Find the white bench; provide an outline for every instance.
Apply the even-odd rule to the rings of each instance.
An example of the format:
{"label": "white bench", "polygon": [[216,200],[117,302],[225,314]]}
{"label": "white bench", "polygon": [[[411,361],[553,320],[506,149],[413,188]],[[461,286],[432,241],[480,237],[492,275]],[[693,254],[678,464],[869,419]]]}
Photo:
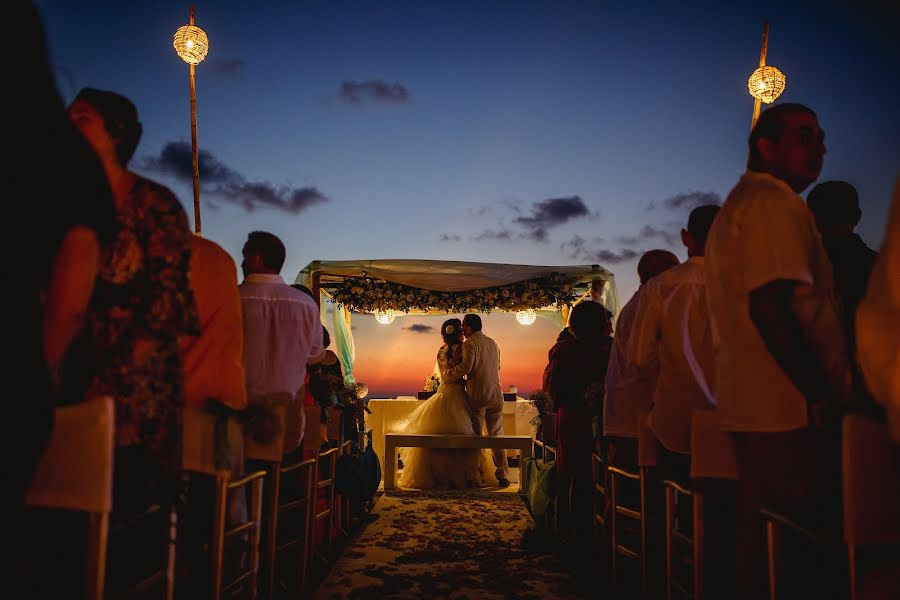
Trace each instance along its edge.
{"label": "white bench", "polygon": [[519,492],[525,492],[522,487],[524,480],[524,465],[526,459],[532,457],[532,437],[524,435],[481,436],[448,434],[420,434],[386,433],[385,441],[384,490],[394,489],[397,461],[397,449],[405,447],[439,448],[452,449],[516,449],[520,450],[519,465]]}

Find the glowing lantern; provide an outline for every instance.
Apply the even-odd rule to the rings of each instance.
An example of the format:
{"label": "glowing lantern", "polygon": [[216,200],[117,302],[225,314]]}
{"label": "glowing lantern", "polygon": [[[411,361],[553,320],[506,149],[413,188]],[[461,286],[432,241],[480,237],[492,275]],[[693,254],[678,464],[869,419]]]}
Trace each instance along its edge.
{"label": "glowing lantern", "polygon": [[786,79],[784,74],[776,68],[770,65],[765,65],[756,69],[750,77],[748,81],[748,89],[750,94],[755,98],[766,104],[770,104],[776,100],[784,90],[786,85]]}
{"label": "glowing lantern", "polygon": [[196,65],[203,61],[207,55],[209,48],[209,43],[207,34],[200,28],[196,26],[193,23],[179,27],[174,36],[173,46],[179,57],[185,62],[189,64]]}
{"label": "glowing lantern", "polygon": [[516,312],[516,319],[520,324],[525,325],[530,325],[535,322],[536,318],[536,314],[535,310],[531,309]]}
{"label": "glowing lantern", "polygon": [[386,311],[375,311],[375,318],[378,323],[384,325],[388,325],[392,323],[396,318],[394,312],[389,309]]}

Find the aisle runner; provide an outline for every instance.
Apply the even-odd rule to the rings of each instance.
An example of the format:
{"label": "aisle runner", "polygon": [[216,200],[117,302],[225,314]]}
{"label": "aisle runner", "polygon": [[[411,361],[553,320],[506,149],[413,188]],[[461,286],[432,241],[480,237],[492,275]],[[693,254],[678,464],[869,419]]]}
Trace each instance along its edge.
{"label": "aisle runner", "polygon": [[523,533],[534,524],[521,498],[514,494],[484,494],[457,492],[389,492],[380,498],[373,513],[378,517],[346,551],[317,591],[316,599],[347,598],[541,598],[570,598],[576,595],[570,576],[555,557],[530,553],[522,545]]}

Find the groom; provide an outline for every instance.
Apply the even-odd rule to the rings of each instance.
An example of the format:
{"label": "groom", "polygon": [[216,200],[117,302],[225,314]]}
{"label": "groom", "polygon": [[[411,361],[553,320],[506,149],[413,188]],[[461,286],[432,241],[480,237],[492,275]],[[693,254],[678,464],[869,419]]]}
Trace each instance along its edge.
{"label": "groom", "polygon": [[[466,314],[462,322],[462,331],[465,337],[462,349],[462,363],[443,374],[444,381],[455,381],[466,375],[466,394],[474,432],[480,436],[482,431],[481,420],[485,420],[488,432],[490,436],[503,435],[503,395],[501,389],[499,375],[499,348],[495,341],[482,333],[482,322],[480,316],[475,314]],[[509,486],[507,457],[503,449],[492,449],[496,470],[495,474],[501,488]]]}

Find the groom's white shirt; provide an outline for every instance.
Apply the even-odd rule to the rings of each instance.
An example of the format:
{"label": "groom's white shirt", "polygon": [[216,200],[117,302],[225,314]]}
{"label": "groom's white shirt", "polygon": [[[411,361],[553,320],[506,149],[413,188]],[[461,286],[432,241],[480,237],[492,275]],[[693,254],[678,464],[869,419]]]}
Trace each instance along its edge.
{"label": "groom's white shirt", "polygon": [[495,341],[485,335],[480,331],[476,331],[464,341],[462,348],[462,363],[441,374],[443,381],[455,381],[467,374],[466,389],[468,402],[473,410],[484,408],[502,408],[503,396],[500,384],[499,373],[500,361],[499,348]]}

